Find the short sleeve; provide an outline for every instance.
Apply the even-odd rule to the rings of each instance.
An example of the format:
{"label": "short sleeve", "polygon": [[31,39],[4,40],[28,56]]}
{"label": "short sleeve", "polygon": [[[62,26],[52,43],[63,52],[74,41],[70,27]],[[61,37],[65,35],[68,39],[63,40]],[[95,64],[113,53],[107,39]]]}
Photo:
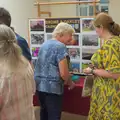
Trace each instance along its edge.
{"label": "short sleeve", "polygon": [[62,60],[67,56],[68,56],[68,54],[67,49],[65,45],[60,45],[58,46],[57,47],[57,56],[56,54],[57,57],[56,58],[58,63]]}

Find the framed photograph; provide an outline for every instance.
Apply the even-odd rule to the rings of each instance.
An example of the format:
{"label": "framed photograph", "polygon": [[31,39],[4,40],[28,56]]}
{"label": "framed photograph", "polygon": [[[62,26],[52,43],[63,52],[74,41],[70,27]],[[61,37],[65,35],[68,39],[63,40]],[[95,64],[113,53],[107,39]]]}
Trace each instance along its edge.
{"label": "framed photograph", "polygon": [[93,19],[89,18],[85,18],[87,19],[82,19],[82,27],[81,25],[82,29],[81,27],[82,31],[83,32],[87,32],[94,31],[95,32],[94,26],[93,23]]}
{"label": "framed photograph", "polygon": [[61,22],[64,22],[69,24],[75,29],[76,33],[80,33],[80,18],[53,18],[55,19],[51,18],[53,19],[50,18],[48,19],[46,19],[46,32],[48,33],[52,33],[54,29],[57,25],[58,24]]}
{"label": "framed photograph", "polygon": [[68,48],[68,53],[70,57],[70,59],[73,59],[80,60],[80,49],[78,48]]}
{"label": "framed photograph", "polygon": [[46,40],[48,40],[52,39],[52,34],[50,33],[48,33],[46,34],[47,38]]}
{"label": "framed photograph", "polygon": [[71,62],[71,70],[70,71],[74,73],[75,71],[76,73],[80,72],[80,63],[78,62]]}
{"label": "framed photograph", "polygon": [[82,37],[82,46],[93,46],[97,47],[101,45],[100,44],[99,37],[95,34],[83,34]]}
{"label": "framed photograph", "polygon": [[79,46],[80,40],[79,41],[80,37],[79,39],[79,34],[74,34],[73,37],[73,41],[72,42],[74,43],[71,43],[75,46]]}
{"label": "framed photograph", "polygon": [[31,44],[35,44],[38,45],[43,43],[45,39],[45,38],[44,34],[40,34],[34,33],[36,34],[32,33],[31,34]]}
{"label": "framed photograph", "polygon": [[97,51],[97,49],[89,48],[82,48],[82,59],[87,60],[91,60],[92,55]]}
{"label": "framed photograph", "polygon": [[43,19],[30,19],[29,23],[30,25],[30,31],[34,31],[45,32],[45,20]]}
{"label": "framed photograph", "polygon": [[39,49],[39,47],[32,47],[32,57],[38,57]]}

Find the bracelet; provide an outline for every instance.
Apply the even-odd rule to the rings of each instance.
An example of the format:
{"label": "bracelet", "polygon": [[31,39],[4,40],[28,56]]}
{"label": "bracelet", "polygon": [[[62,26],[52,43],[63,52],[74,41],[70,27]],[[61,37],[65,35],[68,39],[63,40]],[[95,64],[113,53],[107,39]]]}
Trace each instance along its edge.
{"label": "bracelet", "polygon": [[92,68],[90,73],[93,74],[94,74],[94,68]]}

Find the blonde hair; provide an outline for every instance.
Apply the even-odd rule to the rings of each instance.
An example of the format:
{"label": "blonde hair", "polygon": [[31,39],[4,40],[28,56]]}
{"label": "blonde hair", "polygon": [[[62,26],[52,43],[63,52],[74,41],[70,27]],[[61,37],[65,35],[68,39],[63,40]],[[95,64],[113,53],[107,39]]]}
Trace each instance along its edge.
{"label": "blonde hair", "polygon": [[26,63],[28,63],[24,61],[27,61],[23,58],[22,53],[20,48],[17,44],[17,42],[15,34],[11,28],[3,24],[0,24],[0,63],[4,63],[8,65],[9,67],[13,69],[18,68],[18,66],[21,62]]}
{"label": "blonde hair", "polygon": [[114,35],[119,36],[120,34],[120,28],[119,24],[115,23],[112,18],[113,17],[111,17],[106,13],[99,13],[96,17],[95,21],[94,22],[95,27],[102,27],[110,32]]}
{"label": "blonde hair", "polygon": [[58,24],[54,30],[52,34],[54,38],[55,37],[58,36],[56,35],[63,36],[65,34],[71,34],[75,33],[75,31],[73,27],[67,23],[62,22]]}

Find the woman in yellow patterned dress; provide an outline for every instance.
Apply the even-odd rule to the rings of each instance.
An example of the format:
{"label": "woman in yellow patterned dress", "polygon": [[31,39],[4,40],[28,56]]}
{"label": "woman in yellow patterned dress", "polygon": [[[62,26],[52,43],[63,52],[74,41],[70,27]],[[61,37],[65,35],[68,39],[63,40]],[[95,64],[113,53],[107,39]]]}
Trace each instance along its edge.
{"label": "woman in yellow patterned dress", "polygon": [[85,69],[84,70],[85,73],[90,74],[88,73],[93,73],[95,77],[92,92],[90,109],[89,113],[88,120],[120,120],[120,36],[119,38],[120,33],[120,29],[119,25],[115,23],[111,17],[107,14],[103,13],[101,13],[96,16],[94,23],[94,24],[96,31],[100,38],[104,40],[104,42],[101,48],[92,56],[91,61],[94,67],[94,69],[89,67]]}

